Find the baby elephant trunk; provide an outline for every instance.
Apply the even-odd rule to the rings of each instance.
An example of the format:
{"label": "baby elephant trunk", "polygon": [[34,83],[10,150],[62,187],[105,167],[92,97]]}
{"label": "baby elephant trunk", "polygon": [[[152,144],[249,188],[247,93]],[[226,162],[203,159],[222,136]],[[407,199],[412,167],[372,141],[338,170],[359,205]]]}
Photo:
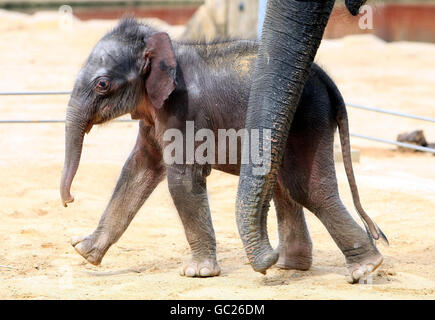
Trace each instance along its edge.
{"label": "baby elephant trunk", "polygon": [[67,110],[65,132],[65,158],[60,187],[60,193],[63,206],[67,208],[67,203],[72,203],[74,199],[70,192],[71,185],[78,168],[82,150],[84,135],[88,126],[89,121],[85,120],[78,107],[69,106]]}

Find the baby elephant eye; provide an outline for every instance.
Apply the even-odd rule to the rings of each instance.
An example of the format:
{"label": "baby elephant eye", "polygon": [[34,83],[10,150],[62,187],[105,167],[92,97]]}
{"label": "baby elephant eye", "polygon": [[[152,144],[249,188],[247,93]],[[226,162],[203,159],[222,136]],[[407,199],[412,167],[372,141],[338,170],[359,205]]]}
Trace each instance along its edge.
{"label": "baby elephant eye", "polygon": [[98,92],[103,93],[107,91],[110,87],[110,83],[108,79],[106,78],[101,78],[97,80],[96,85],[96,89]]}

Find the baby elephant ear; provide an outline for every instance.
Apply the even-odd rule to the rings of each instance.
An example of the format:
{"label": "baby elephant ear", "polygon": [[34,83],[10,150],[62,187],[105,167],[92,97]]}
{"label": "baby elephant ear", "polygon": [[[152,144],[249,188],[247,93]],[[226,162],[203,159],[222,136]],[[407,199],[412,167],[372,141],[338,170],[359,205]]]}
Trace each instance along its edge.
{"label": "baby elephant ear", "polygon": [[163,32],[159,32],[154,34],[147,39],[146,44],[147,50],[145,54],[147,69],[150,69],[149,74],[146,80],[146,85],[147,93],[151,101],[155,108],[160,109],[164,104],[164,103],[175,88],[176,66],[176,60],[171,41],[168,34]]}

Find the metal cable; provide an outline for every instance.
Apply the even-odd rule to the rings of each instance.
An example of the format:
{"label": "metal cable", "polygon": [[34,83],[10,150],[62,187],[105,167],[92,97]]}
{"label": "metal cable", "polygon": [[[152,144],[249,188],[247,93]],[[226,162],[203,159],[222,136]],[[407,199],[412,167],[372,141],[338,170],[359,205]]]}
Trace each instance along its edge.
{"label": "metal cable", "polygon": [[[425,121],[435,123],[435,119],[428,117],[414,115],[400,112],[371,107],[350,103],[346,103],[347,106],[359,109],[381,113],[403,117],[412,119]],[[435,149],[410,144],[391,140],[373,137],[359,134],[351,133],[350,135],[354,137],[360,138],[383,143],[390,144],[403,147],[426,152],[435,153]],[[0,92],[0,96],[11,96],[46,95],[67,95],[71,94],[71,91],[13,91],[9,92]],[[0,120],[0,124],[22,124],[29,123],[33,124],[56,123],[65,123],[65,120],[55,119],[57,120],[47,120]],[[137,120],[123,119],[116,119],[112,122],[137,122]]]}
{"label": "metal cable", "polygon": [[355,108],[371,111],[388,114],[398,116],[415,119],[418,120],[426,121],[435,123],[435,119],[427,117],[414,115],[405,113],[387,110],[378,108],[370,107],[365,106],[356,104],[348,103],[345,105]]}
{"label": "metal cable", "polygon": [[430,148],[401,142],[379,138],[373,137],[368,136],[359,134],[351,133],[350,136],[374,141],[384,143],[395,145],[403,147],[421,151],[433,153],[435,154],[435,149]]}

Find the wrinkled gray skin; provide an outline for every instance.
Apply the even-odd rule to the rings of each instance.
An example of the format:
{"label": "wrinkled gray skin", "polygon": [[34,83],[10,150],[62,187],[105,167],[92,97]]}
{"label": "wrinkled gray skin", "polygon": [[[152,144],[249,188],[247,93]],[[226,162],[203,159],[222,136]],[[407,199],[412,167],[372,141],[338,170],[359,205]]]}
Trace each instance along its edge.
{"label": "wrinkled gray skin", "polygon": [[[286,149],[286,142],[301,94],[334,4],[334,0],[269,0],[262,32],[262,37],[254,72],[245,126],[248,130],[267,128],[271,129],[271,169],[266,175],[260,176],[253,173],[253,164],[242,164],[241,168],[236,206],[236,215],[239,232],[249,260],[254,270],[263,273],[277,261],[279,254],[271,248],[267,233],[267,215],[269,204],[274,192],[277,177]],[[327,227],[338,222],[346,228],[350,228],[343,212],[338,206],[334,195],[322,193],[324,203],[332,210],[316,211],[318,216]],[[334,239],[344,252],[352,252],[360,259],[364,254],[369,264],[377,266],[378,259],[364,246],[354,250],[350,242],[345,244]],[[365,3],[365,0],[345,0],[346,6],[351,14],[356,15],[361,5]],[[374,224],[369,224],[367,229],[375,240],[383,237]],[[357,267],[356,274],[361,273]]]}
{"label": "wrinkled gray skin", "polygon": [[[60,190],[64,206],[73,200],[70,194],[71,183],[78,167],[84,134],[94,124],[103,123],[128,112],[141,122],[136,144],[125,164],[110,201],[95,231],[91,235],[73,239],[72,246],[91,263],[98,265],[111,245],[119,239],[137,212],[157,185],[167,175],[169,190],[179,214],[192,252],[192,259],[182,267],[181,274],[188,276],[215,276],[221,272],[216,260],[216,244],[207,197],[206,178],[212,168],[233,174],[239,174],[240,164],[214,165],[166,165],[161,157],[165,143],[161,138],[166,129],[176,128],[184,131],[186,120],[195,121],[195,130],[208,127],[216,133],[218,129],[243,129],[248,102],[249,89],[258,46],[254,41],[231,41],[203,44],[171,43],[167,35],[131,20],[124,21],[97,44],[77,78],[67,112],[65,163]],[[382,258],[369,237],[350,216],[339,199],[333,160],[333,136],[338,124],[343,145],[343,156],[355,204],[365,223],[373,223],[361,208],[351,166],[346,111],[340,94],[332,81],[318,66],[313,66],[292,126],[274,195],[278,219],[280,245],[278,266],[282,268],[307,270],[312,264],[312,246],[302,210],[303,205],[319,216],[345,255],[351,275],[349,281],[353,282],[382,262]],[[106,80],[110,88],[101,92],[100,79]]]}

